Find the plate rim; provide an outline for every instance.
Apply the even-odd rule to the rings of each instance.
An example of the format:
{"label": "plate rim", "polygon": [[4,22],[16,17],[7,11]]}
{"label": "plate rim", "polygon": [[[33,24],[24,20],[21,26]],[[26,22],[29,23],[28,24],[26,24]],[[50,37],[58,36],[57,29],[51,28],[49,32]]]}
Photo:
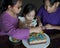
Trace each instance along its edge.
{"label": "plate rim", "polygon": [[[43,45],[48,44],[45,46],[44,45],[45,48],[49,46],[50,42],[50,37],[45,33],[44,33],[47,38],[49,39],[49,43],[47,44],[47,43],[43,44],[39,44],[39,45]],[[25,44],[27,43],[29,45],[27,42],[26,43],[24,43],[24,41],[28,41],[26,40],[22,40],[22,42],[24,46],[28,48],[29,47],[30,47],[31,46],[25,46],[27,45]],[[32,44],[31,47],[32,45],[33,46]]]}

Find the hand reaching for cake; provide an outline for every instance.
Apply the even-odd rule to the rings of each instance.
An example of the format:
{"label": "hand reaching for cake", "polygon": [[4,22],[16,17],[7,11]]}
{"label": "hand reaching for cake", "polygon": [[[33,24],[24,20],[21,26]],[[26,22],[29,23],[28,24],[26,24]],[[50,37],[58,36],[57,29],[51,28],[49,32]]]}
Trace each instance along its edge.
{"label": "hand reaching for cake", "polygon": [[42,28],[40,27],[35,27],[37,28],[32,28],[30,29],[30,33],[34,32],[37,33],[43,32]]}

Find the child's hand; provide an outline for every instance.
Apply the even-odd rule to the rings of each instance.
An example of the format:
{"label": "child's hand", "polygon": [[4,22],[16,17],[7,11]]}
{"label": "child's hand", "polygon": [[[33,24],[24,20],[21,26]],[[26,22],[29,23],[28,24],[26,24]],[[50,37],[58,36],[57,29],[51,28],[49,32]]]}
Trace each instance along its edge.
{"label": "child's hand", "polygon": [[35,27],[37,28],[32,28],[30,29],[30,33],[35,32],[35,33],[39,33],[42,32],[42,28],[40,27]]}
{"label": "child's hand", "polygon": [[46,26],[45,24],[45,29],[54,29],[54,27],[52,25],[48,24]]}

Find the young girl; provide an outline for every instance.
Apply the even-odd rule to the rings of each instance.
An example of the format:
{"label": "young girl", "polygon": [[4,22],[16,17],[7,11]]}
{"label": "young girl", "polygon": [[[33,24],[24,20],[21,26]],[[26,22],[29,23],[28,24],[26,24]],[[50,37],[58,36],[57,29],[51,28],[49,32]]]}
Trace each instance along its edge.
{"label": "young girl", "polygon": [[41,6],[37,14],[37,17],[42,20],[41,21],[40,24],[42,22],[44,28],[47,29],[53,29],[60,30],[60,9],[59,4],[60,6],[60,1],[58,0],[43,0],[44,4],[45,5]]}
{"label": "young girl", "polygon": [[[43,28],[45,28],[45,33],[46,33],[50,36],[51,40],[52,41],[55,43],[52,44],[52,42],[51,42],[52,46],[54,47],[53,48],[57,47],[58,48],[58,47],[60,44],[57,44],[58,43],[60,43],[60,35],[59,37],[60,33],[60,10],[59,3],[60,5],[60,0],[43,0],[44,2],[44,6],[41,6],[39,10],[37,15],[40,20],[41,20],[40,25],[42,23]],[[58,41],[55,41],[56,40]],[[56,42],[56,45],[55,44]],[[51,48],[52,48],[52,47],[51,47]]]}
{"label": "young girl", "polygon": [[[11,36],[11,37],[19,40],[23,40],[24,38],[24,40],[29,38],[29,34],[32,32],[37,32],[37,33],[41,31],[40,28],[40,27],[33,28],[27,29],[20,29],[16,26],[19,26],[17,25],[18,21],[17,14],[20,12],[22,4],[22,0],[2,0],[1,4],[2,2],[0,10],[2,10],[0,16],[0,28],[1,26],[0,30],[1,28],[0,35],[1,36],[3,37],[1,38],[0,39],[1,39],[0,42],[1,42],[3,43],[0,44],[4,44],[7,45],[5,43],[8,41],[3,42],[2,42],[2,40],[3,38],[3,41],[7,38],[5,38],[4,39],[4,35],[6,35]],[[5,48],[5,46],[3,47],[4,48]],[[8,40],[9,39],[7,39],[7,40]],[[8,47],[6,47],[6,48],[7,48]]]}
{"label": "young girl", "polygon": [[24,28],[35,27],[37,24],[37,19],[35,19],[36,11],[37,11],[35,6],[32,4],[28,4],[24,7],[23,11],[22,16],[17,17],[19,18],[19,24],[20,28]]}
{"label": "young girl", "polygon": [[10,36],[19,40],[26,39],[30,38],[29,37],[29,34],[32,32],[40,32],[40,27],[27,29],[20,29],[16,26],[19,26],[17,25],[18,21],[17,14],[20,12],[22,4],[22,0],[3,0],[2,3],[1,10],[2,10],[1,14],[2,13],[0,17],[1,18],[1,22],[0,27],[1,25],[1,30],[0,35],[6,35]]}

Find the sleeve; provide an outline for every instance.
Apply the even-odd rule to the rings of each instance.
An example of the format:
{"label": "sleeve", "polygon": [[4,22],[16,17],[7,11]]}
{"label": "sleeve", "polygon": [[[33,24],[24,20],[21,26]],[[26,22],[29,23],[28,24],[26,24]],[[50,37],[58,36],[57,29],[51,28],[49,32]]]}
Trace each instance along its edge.
{"label": "sleeve", "polygon": [[42,13],[43,9],[43,6],[41,6],[38,11],[37,16],[39,16],[40,17]]}
{"label": "sleeve", "polygon": [[20,40],[24,39],[28,39],[29,35],[29,29],[18,29],[20,28],[16,29],[15,27],[7,17],[7,19],[3,19],[2,23],[3,27],[2,25],[4,32],[6,32],[6,34],[12,37]]}

